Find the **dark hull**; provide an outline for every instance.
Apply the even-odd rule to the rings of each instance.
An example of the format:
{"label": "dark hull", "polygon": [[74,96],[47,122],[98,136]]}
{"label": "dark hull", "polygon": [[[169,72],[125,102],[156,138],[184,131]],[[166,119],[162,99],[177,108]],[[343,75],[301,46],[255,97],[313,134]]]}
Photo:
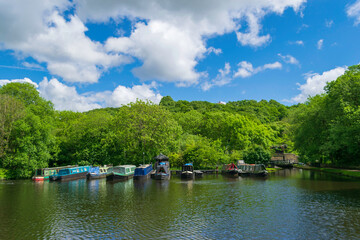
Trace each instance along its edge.
{"label": "dark hull", "polygon": [[97,174],[95,175],[87,174],[87,179],[89,180],[93,180],[106,178],[107,174],[105,173],[103,174]]}
{"label": "dark hull", "polygon": [[106,180],[109,181],[122,181],[127,180],[133,178],[134,175],[133,174],[125,176],[118,175],[114,174],[110,174],[106,176]]}
{"label": "dark hull", "polygon": [[201,171],[195,170],[194,173],[195,173],[195,177],[203,177],[203,172]]}
{"label": "dark hull", "polygon": [[71,174],[67,175],[59,176],[54,180],[56,181],[66,181],[80,179],[86,178],[86,176],[88,172],[83,172],[81,173]]}
{"label": "dark hull", "polygon": [[138,175],[136,176],[134,175],[133,179],[139,181],[146,180],[150,178],[151,174],[151,172],[150,172],[146,175]]}
{"label": "dark hull", "polygon": [[182,172],[181,175],[181,179],[194,179],[195,174],[193,173],[195,172],[190,173],[186,173]]}
{"label": "dark hull", "polygon": [[277,166],[281,168],[284,168],[289,169],[293,168],[293,164],[274,164]]}
{"label": "dark hull", "polygon": [[239,177],[239,174],[237,170],[226,170],[222,172],[224,173],[223,174],[229,177],[231,177],[235,178]]}
{"label": "dark hull", "polygon": [[154,177],[155,180],[166,180],[170,179],[170,174],[168,175],[159,174],[155,174]]}

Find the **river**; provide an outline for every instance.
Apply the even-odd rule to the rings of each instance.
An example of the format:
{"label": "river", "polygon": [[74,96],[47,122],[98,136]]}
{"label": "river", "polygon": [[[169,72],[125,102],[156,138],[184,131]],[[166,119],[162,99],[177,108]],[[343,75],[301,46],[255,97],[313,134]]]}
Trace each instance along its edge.
{"label": "river", "polygon": [[29,180],[0,181],[0,239],[151,239],[300,239],[360,239],[360,181],[306,170],[293,169],[277,171],[266,178],[246,178],[232,179],[217,175],[208,175],[194,181],[184,181],[175,175],[168,181],[149,180],[141,183],[131,180],[115,183],[107,183],[105,179],[88,181],[84,179],[67,182],[33,182]]}

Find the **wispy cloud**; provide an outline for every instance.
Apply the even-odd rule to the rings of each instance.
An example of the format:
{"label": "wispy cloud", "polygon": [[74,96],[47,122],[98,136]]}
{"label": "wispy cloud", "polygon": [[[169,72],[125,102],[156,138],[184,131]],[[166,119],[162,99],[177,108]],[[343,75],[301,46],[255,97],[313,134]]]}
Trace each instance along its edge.
{"label": "wispy cloud", "polygon": [[346,7],[346,12],[349,18],[350,17],[355,19],[355,20],[354,24],[357,25],[360,23],[360,0],[357,0],[354,4],[350,5],[348,5],[347,9]]}
{"label": "wispy cloud", "polygon": [[251,63],[246,61],[243,61],[238,64],[238,70],[234,73],[233,77],[235,78],[237,77],[246,78],[265,70],[270,69],[280,69],[282,68],[282,64],[280,62],[276,62],[267,64],[265,64],[256,68],[255,69]]}
{"label": "wispy cloud", "polygon": [[321,39],[317,42],[317,49],[320,50],[324,47],[323,46],[324,41],[325,40]]}
{"label": "wispy cloud", "polygon": [[294,57],[288,54],[289,55],[283,55],[279,53],[278,55],[285,63],[299,65],[299,61]]}
{"label": "wispy cloud", "polygon": [[334,21],[332,20],[325,20],[325,25],[327,28],[331,28],[334,23]]}

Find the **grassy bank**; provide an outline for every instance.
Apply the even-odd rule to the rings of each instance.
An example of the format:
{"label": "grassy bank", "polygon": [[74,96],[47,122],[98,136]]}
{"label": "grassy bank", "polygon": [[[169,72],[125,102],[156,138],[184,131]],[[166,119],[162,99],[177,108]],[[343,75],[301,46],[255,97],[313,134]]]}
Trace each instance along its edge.
{"label": "grassy bank", "polygon": [[275,172],[281,169],[282,168],[274,168],[266,167],[266,170],[270,173]]}
{"label": "grassy bank", "polygon": [[358,170],[341,169],[329,168],[314,167],[301,165],[294,165],[294,167],[302,169],[317,171],[318,171],[335,174],[351,177],[358,178],[360,178],[360,171]]}

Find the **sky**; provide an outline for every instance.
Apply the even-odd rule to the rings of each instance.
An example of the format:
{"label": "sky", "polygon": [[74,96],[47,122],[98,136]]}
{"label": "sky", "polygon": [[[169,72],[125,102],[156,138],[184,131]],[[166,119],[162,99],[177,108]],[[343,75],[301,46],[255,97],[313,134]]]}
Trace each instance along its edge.
{"label": "sky", "polygon": [[326,82],[335,80],[345,72],[347,67],[360,63],[360,0],[200,0],[58,0],[0,0],[0,86],[13,82],[29,82],[37,88],[41,96],[53,102],[57,110],[87,111],[95,108],[116,107],[141,99],[159,103],[163,96],[170,96],[175,100],[225,102],[252,99],[260,101],[273,99],[285,105],[303,103],[310,96],[322,93]]}

